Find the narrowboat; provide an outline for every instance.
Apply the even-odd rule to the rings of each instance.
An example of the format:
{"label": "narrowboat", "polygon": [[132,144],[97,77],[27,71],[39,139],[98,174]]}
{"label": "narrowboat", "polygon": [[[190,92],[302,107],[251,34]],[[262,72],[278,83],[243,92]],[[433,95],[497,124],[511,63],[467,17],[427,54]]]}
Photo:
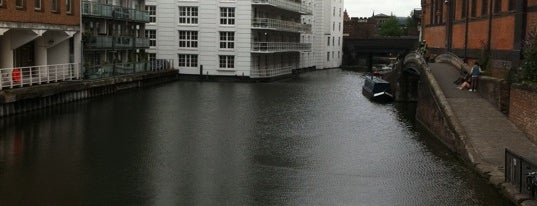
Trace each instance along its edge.
{"label": "narrowboat", "polygon": [[362,88],[362,94],[372,101],[383,103],[393,101],[394,99],[393,95],[391,91],[390,83],[376,76],[371,75],[366,77],[365,78],[364,84]]}

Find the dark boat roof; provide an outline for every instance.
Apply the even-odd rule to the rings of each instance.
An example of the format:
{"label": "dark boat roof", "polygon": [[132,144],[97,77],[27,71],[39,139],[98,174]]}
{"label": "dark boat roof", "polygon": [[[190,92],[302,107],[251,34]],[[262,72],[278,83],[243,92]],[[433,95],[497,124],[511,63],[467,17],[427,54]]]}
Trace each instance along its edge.
{"label": "dark boat roof", "polygon": [[375,83],[383,83],[385,84],[390,83],[385,80],[381,78],[373,76],[374,77],[368,76],[366,76],[366,80],[373,81]]}

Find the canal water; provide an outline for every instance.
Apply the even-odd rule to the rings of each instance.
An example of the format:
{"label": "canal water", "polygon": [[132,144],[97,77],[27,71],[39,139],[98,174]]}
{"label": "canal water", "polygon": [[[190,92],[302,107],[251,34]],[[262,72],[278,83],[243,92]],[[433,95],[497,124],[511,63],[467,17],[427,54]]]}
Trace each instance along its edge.
{"label": "canal water", "polygon": [[425,205],[510,205],[496,191],[453,155],[449,150],[417,124],[414,119],[415,105],[398,103],[383,105],[370,102],[361,95],[362,77],[360,73],[334,69],[302,74],[297,78],[273,83],[179,82],[124,92],[7,118],[0,119],[0,205]]}

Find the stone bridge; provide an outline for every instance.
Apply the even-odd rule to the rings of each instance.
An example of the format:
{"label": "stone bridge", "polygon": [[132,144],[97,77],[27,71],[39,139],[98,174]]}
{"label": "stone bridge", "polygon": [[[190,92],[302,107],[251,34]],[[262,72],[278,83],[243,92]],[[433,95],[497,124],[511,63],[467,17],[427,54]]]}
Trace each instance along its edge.
{"label": "stone bridge", "polygon": [[349,66],[356,65],[367,65],[370,69],[372,66],[373,56],[381,56],[385,57],[390,56],[396,57],[406,53],[414,50],[418,47],[419,43],[418,37],[410,36],[403,37],[390,37],[366,39],[352,38],[344,38],[343,53],[344,54],[343,61],[343,65]]}

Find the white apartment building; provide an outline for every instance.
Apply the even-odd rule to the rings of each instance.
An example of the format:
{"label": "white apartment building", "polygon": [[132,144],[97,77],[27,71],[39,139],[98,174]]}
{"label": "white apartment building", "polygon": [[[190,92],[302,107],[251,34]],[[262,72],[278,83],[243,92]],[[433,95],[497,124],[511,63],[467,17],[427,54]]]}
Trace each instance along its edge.
{"label": "white apartment building", "polygon": [[302,34],[301,41],[305,43],[311,43],[313,49],[309,52],[301,52],[301,67],[314,67],[318,69],[331,68],[339,67],[342,63],[343,51],[343,20],[344,0],[304,0],[308,4],[313,4],[313,14],[303,16],[302,21],[303,23],[312,25],[312,34]]}
{"label": "white apartment building", "polygon": [[301,33],[311,33],[311,25],[301,23],[301,15],[312,15],[311,5],[299,0],[146,0],[146,7],[150,15],[150,22],[146,26],[146,35],[150,40],[150,47],[147,51],[152,58],[173,60],[174,67],[178,69],[181,74],[224,76],[244,76],[252,78],[270,78],[290,74],[293,69],[298,69],[301,65],[301,52],[311,52],[311,43],[301,42]]}

